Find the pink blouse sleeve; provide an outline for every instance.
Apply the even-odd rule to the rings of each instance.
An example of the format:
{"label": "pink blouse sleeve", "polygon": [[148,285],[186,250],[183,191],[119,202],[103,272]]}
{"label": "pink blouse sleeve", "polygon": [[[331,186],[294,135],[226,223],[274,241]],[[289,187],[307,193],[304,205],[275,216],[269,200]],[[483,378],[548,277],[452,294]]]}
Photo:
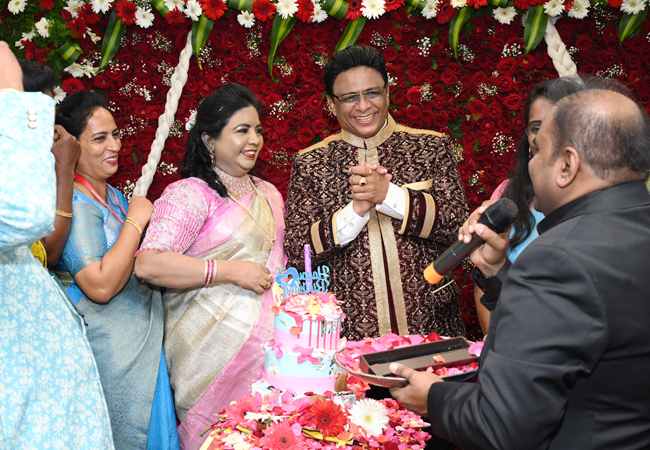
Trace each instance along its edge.
{"label": "pink blouse sleeve", "polygon": [[490,198],[490,200],[497,200],[501,198],[504,194],[505,190],[508,185],[510,179],[506,179],[497,187]]}
{"label": "pink blouse sleeve", "polygon": [[154,208],[151,220],[144,240],[138,252],[145,250],[158,250],[162,252],[169,252],[184,253],[193,243],[200,231],[209,213],[209,208],[205,193],[205,189],[198,180],[191,179],[184,179],[168,186],[159,199],[154,202]]}

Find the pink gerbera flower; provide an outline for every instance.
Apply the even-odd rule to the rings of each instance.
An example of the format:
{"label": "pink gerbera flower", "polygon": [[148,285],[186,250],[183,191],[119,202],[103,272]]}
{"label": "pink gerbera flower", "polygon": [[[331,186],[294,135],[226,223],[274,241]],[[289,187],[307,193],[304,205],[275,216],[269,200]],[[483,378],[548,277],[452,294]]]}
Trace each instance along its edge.
{"label": "pink gerbera flower", "polygon": [[293,428],[291,423],[288,419],[284,419],[281,423],[272,423],[271,426],[264,431],[264,436],[260,441],[262,448],[270,450],[302,450],[307,448],[305,440],[302,434],[300,424],[294,424]]}
{"label": "pink gerbera flower", "polygon": [[227,416],[226,421],[227,426],[232,427],[246,425],[251,425],[255,423],[255,421],[245,419],[245,415],[249,412],[259,413],[261,406],[261,399],[257,397],[244,396],[226,408],[225,412]]}

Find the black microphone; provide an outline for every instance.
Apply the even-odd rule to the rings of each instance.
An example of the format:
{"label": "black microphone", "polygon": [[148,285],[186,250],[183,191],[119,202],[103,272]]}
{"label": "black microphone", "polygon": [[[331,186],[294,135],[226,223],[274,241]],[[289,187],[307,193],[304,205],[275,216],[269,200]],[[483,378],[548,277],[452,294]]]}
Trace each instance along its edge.
{"label": "black microphone", "polygon": [[[450,272],[458,265],[476,248],[485,242],[478,234],[474,233],[469,244],[459,240],[453,244],[431,264],[424,271],[424,276],[427,281],[432,284],[437,284]],[[488,207],[479,220],[480,223],[485,225],[496,233],[503,233],[515,220],[518,213],[518,209],[515,203],[511,200],[507,198],[502,198]]]}

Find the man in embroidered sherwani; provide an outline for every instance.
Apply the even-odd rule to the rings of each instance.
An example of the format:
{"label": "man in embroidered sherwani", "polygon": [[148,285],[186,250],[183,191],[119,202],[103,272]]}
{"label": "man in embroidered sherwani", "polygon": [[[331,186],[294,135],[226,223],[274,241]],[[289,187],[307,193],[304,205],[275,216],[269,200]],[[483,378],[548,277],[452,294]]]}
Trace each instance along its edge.
{"label": "man in embroidered sherwani", "polygon": [[287,202],[285,246],[290,266],[304,268],[304,244],[311,244],[314,265],[326,264],[330,269],[330,289],[338,298],[347,317],[343,326],[343,336],[353,340],[380,336],[393,332],[401,335],[437,333],[448,336],[463,335],[465,331],[457,299],[460,292],[450,275],[437,285],[430,285],[423,277],[423,270],[457,238],[457,233],[468,214],[464,190],[448,137],[432,131],[411,129],[395,123],[388,113],[389,91],[385,60],[378,51],[370,47],[356,45],[334,55],[325,68],[325,79],[328,102],[343,131],[298,153],[293,164]]}

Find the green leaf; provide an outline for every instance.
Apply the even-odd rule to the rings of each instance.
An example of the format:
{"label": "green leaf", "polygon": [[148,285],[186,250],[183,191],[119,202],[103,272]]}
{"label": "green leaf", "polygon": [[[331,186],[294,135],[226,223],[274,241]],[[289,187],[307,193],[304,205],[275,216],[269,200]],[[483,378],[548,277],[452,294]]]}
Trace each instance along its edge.
{"label": "green leaf", "polygon": [[288,35],[298,18],[294,17],[283,19],[281,15],[276,13],[273,24],[271,35],[271,43],[268,61],[268,65],[271,77],[274,82],[276,81],[272,73],[276,53],[279,46]]}
{"label": "green leaf", "polygon": [[163,18],[169,13],[169,9],[166,6],[164,0],[151,0],[151,3],[154,8],[161,14]]}
{"label": "green leaf", "polygon": [[248,11],[252,10],[252,6],[253,0],[228,0],[227,5],[229,9],[234,9],[238,11],[244,11],[244,10]]}
{"label": "green leaf", "polygon": [[537,47],[541,41],[545,33],[549,17],[544,10],[543,5],[530,6],[525,26],[524,34],[525,52],[529,53]]}
{"label": "green leaf", "polygon": [[64,61],[67,67],[75,62],[82,53],[82,49],[78,44],[74,43],[64,43],[62,46],[55,50],[55,53],[59,55]]}
{"label": "green leaf", "polygon": [[322,6],[322,7],[328,14],[338,20],[342,20],[345,16],[348,10],[349,2],[345,0],[326,0]]}
{"label": "green leaf", "polygon": [[463,7],[458,10],[453,18],[450,23],[449,34],[449,40],[452,46],[453,53],[455,58],[458,59],[457,52],[457,47],[459,39],[459,35],[462,28],[472,16],[472,12],[471,8],[467,7]]}
{"label": "green leaf", "polygon": [[209,19],[204,15],[202,15],[198,22],[194,22],[192,30],[192,46],[193,52],[198,62],[200,68],[202,69],[201,64],[199,57],[201,48],[204,46],[208,39],[215,23],[210,19]]}
{"label": "green leaf", "polygon": [[362,17],[350,22],[346,28],[343,35],[337,44],[335,48],[335,53],[336,53],[350,46],[355,44],[356,41],[364,27],[366,20],[366,18],[362,16]]}
{"label": "green leaf", "polygon": [[635,15],[624,14],[621,20],[619,27],[619,42],[621,43],[632,33],[639,27],[646,18],[650,9],[646,7],[646,9]]}
{"label": "green leaf", "polygon": [[488,4],[497,7],[501,7],[503,8],[507,6],[508,4],[508,0],[488,0]]}
{"label": "green leaf", "polygon": [[410,8],[411,10],[416,9],[419,11],[423,10],[427,3],[427,1],[421,0],[405,0],[405,6],[408,12]]}
{"label": "green leaf", "polygon": [[123,36],[126,28],[122,21],[116,17],[116,12],[114,9],[111,14],[102,45],[102,52],[100,60],[99,69],[100,71],[104,69],[112,59],[119,48]]}

